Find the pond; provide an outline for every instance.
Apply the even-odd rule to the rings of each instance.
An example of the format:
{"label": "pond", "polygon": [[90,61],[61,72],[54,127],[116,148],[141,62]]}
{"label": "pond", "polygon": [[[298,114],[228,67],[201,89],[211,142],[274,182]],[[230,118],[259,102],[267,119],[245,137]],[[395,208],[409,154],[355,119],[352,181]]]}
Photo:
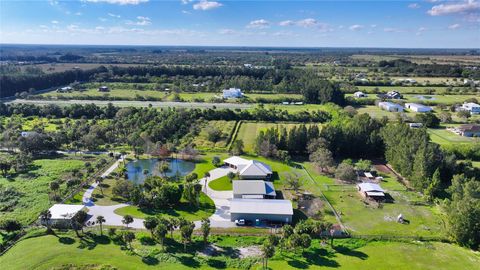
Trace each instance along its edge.
{"label": "pond", "polygon": [[422,95],[419,95],[415,96],[417,99],[422,100],[433,100],[437,99],[433,96]]}
{"label": "pond", "polygon": [[128,178],[131,181],[137,184],[142,184],[148,176],[162,176],[162,173],[160,171],[161,162],[165,162],[168,164],[169,170],[165,173],[167,177],[172,177],[177,175],[183,176],[187,175],[193,171],[195,167],[195,163],[193,162],[177,159],[171,159],[163,161],[162,161],[155,158],[151,159],[142,159],[136,160],[129,162],[126,166]]}

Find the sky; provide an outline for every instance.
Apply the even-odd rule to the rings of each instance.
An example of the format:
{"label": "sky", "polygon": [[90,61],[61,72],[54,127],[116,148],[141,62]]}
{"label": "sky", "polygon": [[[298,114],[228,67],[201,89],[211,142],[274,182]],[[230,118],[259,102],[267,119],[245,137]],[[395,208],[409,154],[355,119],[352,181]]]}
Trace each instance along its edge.
{"label": "sky", "polygon": [[449,1],[435,0],[401,1],[247,1],[199,0],[55,0],[0,0],[0,43],[45,44],[137,45],[247,46],[304,47],[379,47],[402,48],[480,48],[480,0],[459,0]]}

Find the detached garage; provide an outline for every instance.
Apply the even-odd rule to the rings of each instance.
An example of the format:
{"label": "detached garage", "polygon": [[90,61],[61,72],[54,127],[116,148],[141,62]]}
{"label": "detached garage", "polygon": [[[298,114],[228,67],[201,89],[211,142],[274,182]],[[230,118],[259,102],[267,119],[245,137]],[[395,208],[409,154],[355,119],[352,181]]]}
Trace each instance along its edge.
{"label": "detached garage", "polygon": [[243,219],[253,221],[257,220],[264,221],[269,221],[287,223],[292,223],[293,209],[292,204],[290,200],[281,200],[249,199],[237,199],[235,198],[231,200],[230,210],[231,216],[231,221]]}

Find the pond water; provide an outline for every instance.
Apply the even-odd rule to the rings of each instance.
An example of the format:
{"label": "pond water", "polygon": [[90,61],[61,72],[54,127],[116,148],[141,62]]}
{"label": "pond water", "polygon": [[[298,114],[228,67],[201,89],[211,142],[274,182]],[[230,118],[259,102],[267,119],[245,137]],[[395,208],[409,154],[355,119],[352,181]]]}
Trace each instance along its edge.
{"label": "pond water", "polygon": [[433,96],[421,95],[415,96],[417,99],[424,100],[433,100],[437,99]]}
{"label": "pond water", "polygon": [[[136,160],[129,162],[126,166],[128,178],[131,181],[137,184],[143,183],[145,179],[149,176],[162,176],[162,173],[160,171],[160,167],[161,161],[155,158],[151,159],[142,159]],[[179,176],[185,176],[193,171],[195,167],[195,163],[193,162],[177,159],[168,159],[170,160],[162,161],[167,163],[170,169],[166,172],[166,176],[171,177],[176,176],[178,172]]]}

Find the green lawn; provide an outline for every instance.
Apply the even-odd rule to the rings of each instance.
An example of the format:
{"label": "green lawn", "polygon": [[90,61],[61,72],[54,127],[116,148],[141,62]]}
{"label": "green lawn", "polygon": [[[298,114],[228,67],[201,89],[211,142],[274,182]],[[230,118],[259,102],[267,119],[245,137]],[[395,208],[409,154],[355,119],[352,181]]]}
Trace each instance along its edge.
{"label": "green lawn", "polygon": [[228,177],[226,176],[219,178],[209,182],[208,187],[214,190],[219,191],[223,191],[232,190],[232,183]]}
{"label": "green lawn", "polygon": [[[78,157],[78,159],[70,159],[66,156],[65,158],[39,159],[34,161],[27,173],[16,175],[11,179],[7,179],[0,176],[0,186],[6,187],[12,187],[21,193],[17,202],[12,202],[13,206],[4,211],[0,212],[0,220],[9,218],[16,219],[25,224],[27,224],[37,219],[40,212],[49,208],[55,202],[50,202],[48,195],[51,191],[49,187],[49,183],[55,180],[65,180],[71,175],[68,173],[75,169],[83,169],[85,162]],[[64,182],[59,193],[64,193],[66,186]]]}
{"label": "green lawn", "polygon": [[[92,196],[93,200],[97,205],[106,206],[115,205],[124,202],[123,198],[116,197],[112,192],[113,188],[114,187],[116,183],[116,179],[112,178],[106,178],[101,184],[102,189],[99,186],[93,191]],[[103,188],[103,193],[102,195],[102,190]]]}
{"label": "green lawn", "polygon": [[[127,251],[121,244],[112,241],[107,237],[87,237],[82,240],[75,237],[73,233],[60,233],[56,236],[49,235],[26,239],[20,242],[0,258],[0,265],[9,270],[38,269],[79,269],[91,270],[96,269],[171,269],[175,270],[192,269],[242,269],[249,269],[251,263],[259,262],[250,269],[261,269],[261,260],[232,258],[237,248],[246,246],[257,245],[262,242],[263,237],[214,236],[210,238],[216,245],[227,249],[226,253],[216,257],[207,257],[194,255],[194,251],[201,249],[203,245],[199,237],[194,237],[195,244],[190,245],[187,253],[183,253],[183,246],[178,242],[178,235],[175,242],[167,238],[167,252],[163,253],[159,244],[152,243],[149,239],[149,233],[136,233],[136,239],[132,244],[134,252]],[[326,269],[339,268],[349,270],[378,269],[423,270],[452,270],[477,269],[480,262],[479,254],[451,244],[431,242],[371,242],[349,239],[334,241],[334,249],[328,245],[322,245],[319,240],[312,241],[312,246],[304,251],[288,252],[281,254],[278,248],[274,257],[268,261],[270,269]]]}
{"label": "green lawn", "polygon": [[200,205],[199,209],[197,209],[186,202],[182,200],[180,205],[172,209],[166,209],[162,211],[157,211],[150,209],[143,209],[136,206],[129,206],[117,209],[115,212],[117,214],[123,216],[128,214],[136,218],[141,218],[143,219],[149,216],[159,215],[171,217],[182,217],[188,220],[193,221],[197,221],[210,216],[214,213],[215,209],[215,205],[211,199],[203,193],[201,193],[200,198]]}
{"label": "green lawn", "polygon": [[[374,92],[382,92],[397,91],[403,94],[444,94],[448,87],[426,86],[419,86],[421,87],[413,86],[358,86],[359,91],[362,91],[368,93],[372,93],[371,96],[375,96]],[[468,90],[468,88],[462,87],[454,87],[452,93],[460,92],[461,91]]]}
{"label": "green lawn", "polygon": [[473,98],[477,98],[478,100],[479,96],[477,95],[422,95],[416,94],[412,95],[410,94],[406,94],[408,95],[404,95],[404,99],[408,102],[422,103],[424,102],[429,103],[427,102],[432,102],[440,104],[444,104],[448,105],[461,103],[465,102],[465,100]]}
{"label": "green lawn", "polygon": [[461,136],[449,131],[442,127],[443,128],[432,129],[428,129],[428,132],[432,141],[440,145],[445,146],[463,144],[467,144],[475,142],[475,138]]}

